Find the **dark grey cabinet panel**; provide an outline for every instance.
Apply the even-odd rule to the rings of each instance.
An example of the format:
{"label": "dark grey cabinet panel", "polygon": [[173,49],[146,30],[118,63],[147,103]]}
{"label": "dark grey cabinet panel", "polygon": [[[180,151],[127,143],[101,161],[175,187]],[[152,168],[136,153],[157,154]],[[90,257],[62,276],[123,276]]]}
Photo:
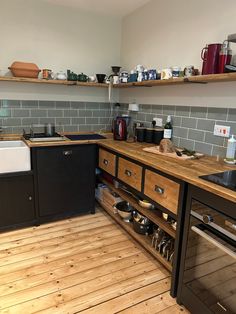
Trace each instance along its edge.
{"label": "dark grey cabinet panel", "polygon": [[33,185],[33,175],[20,175],[18,176],[6,176],[0,178],[0,227],[8,227],[29,222],[35,220],[34,196]]}
{"label": "dark grey cabinet panel", "polygon": [[38,206],[40,217],[72,212],[80,213],[87,212],[94,212],[95,204],[94,196],[95,182],[96,147],[95,145],[94,145],[79,145],[75,146],[44,147],[35,149],[37,172]]}

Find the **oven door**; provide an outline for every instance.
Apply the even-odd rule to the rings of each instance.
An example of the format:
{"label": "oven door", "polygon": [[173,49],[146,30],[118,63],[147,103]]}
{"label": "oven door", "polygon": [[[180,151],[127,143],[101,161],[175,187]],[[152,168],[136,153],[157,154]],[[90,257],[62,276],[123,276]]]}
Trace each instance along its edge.
{"label": "oven door", "polygon": [[[206,309],[205,313],[236,313],[236,251],[234,237],[235,231],[231,227],[236,225],[228,219],[224,220],[220,216],[221,226],[215,224],[210,215],[202,215],[197,212],[191,211],[189,230],[185,260],[183,279],[183,287],[186,292],[200,302],[202,308]],[[219,231],[224,231],[224,226],[226,226],[225,234]],[[206,217],[208,217],[208,223],[204,223],[203,220],[207,221]],[[209,207],[204,210],[210,211]],[[215,220],[219,221],[219,217]]]}

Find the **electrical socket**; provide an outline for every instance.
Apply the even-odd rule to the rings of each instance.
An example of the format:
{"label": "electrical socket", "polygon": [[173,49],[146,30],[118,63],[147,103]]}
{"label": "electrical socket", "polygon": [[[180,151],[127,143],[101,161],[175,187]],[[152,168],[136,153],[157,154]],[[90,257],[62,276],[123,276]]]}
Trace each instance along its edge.
{"label": "electrical socket", "polygon": [[230,126],[215,125],[214,128],[214,135],[222,137],[229,137],[230,135]]}
{"label": "electrical socket", "polygon": [[153,118],[153,122],[154,120],[156,122],[156,126],[162,127],[163,125],[163,119],[161,118]]}

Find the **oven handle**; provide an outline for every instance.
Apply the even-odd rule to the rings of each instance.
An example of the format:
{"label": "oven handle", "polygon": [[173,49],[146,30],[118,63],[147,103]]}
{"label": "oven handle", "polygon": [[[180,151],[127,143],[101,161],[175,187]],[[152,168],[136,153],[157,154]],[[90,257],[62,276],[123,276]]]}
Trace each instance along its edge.
{"label": "oven handle", "polygon": [[191,229],[193,231],[205,239],[209,242],[213,244],[213,245],[217,247],[221,250],[225,252],[226,254],[231,256],[232,257],[236,259],[236,253],[228,248],[224,246],[224,245],[217,241],[213,238],[208,235],[208,234],[201,230],[197,227],[196,226],[192,226]]}

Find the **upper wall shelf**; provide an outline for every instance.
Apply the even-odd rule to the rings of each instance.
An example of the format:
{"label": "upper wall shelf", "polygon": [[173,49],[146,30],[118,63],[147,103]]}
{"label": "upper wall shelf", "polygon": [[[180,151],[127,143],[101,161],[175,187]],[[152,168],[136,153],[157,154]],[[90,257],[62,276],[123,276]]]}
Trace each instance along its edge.
{"label": "upper wall shelf", "polygon": [[1,81],[10,82],[18,82],[29,83],[46,84],[59,85],[76,86],[80,86],[99,87],[107,87],[108,85],[104,83],[86,82],[73,81],[61,80],[54,80],[36,79],[32,78],[14,77],[7,77],[3,76],[5,77],[0,77],[0,83]]}
{"label": "upper wall shelf", "polygon": [[[202,75],[189,77],[179,78],[164,80],[154,80],[139,82],[127,83],[117,84],[112,86],[115,88],[120,88],[141,87],[147,87],[169,85],[175,85],[192,84],[196,83],[200,84],[204,84],[218,82],[225,82],[236,81],[236,73],[223,73],[225,74],[220,74]],[[109,85],[104,83],[86,82],[81,82],[62,80],[54,80],[36,79],[16,77],[0,77],[0,81],[11,82],[37,83],[40,84],[64,85],[70,86],[99,87],[108,88]]]}

